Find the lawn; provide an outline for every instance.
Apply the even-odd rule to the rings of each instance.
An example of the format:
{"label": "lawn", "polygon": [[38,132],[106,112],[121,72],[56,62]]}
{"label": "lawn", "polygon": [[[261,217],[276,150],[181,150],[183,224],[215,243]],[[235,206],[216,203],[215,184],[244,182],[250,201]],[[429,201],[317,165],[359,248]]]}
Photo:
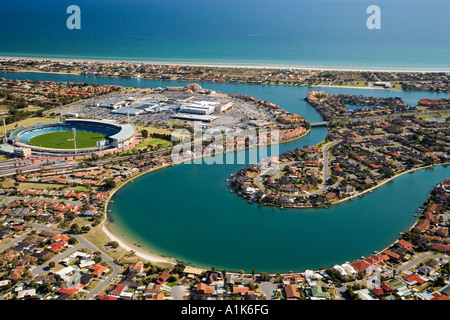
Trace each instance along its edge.
{"label": "lawn", "polygon": [[95,246],[104,252],[113,259],[117,259],[121,257],[124,253],[126,250],[120,247],[116,249],[111,249],[107,250],[106,251],[104,246],[110,241],[111,241],[108,237],[102,230],[100,227],[93,227],[87,234],[83,234],[83,237],[87,239],[89,241]]}
{"label": "lawn", "polygon": [[[53,132],[40,135],[30,139],[29,143],[33,145],[42,147],[58,149],[74,149],[74,144],[72,131],[61,131],[59,132]],[[76,145],[77,149],[96,147],[96,143],[99,141],[106,140],[106,136],[102,134],[83,131],[76,131]]]}
{"label": "lawn", "polygon": [[402,90],[402,85],[397,83],[393,84],[392,84],[391,88],[388,89],[390,90]]}
{"label": "lawn", "polygon": [[9,131],[13,129],[17,126],[18,127],[20,126],[25,127],[33,125],[40,123],[51,123],[58,122],[59,118],[36,117],[31,117],[26,119],[6,125],[6,130]]}
{"label": "lawn", "polygon": [[166,134],[171,134],[171,131],[167,129],[163,128],[159,128],[151,126],[136,125],[136,131],[140,132],[141,131],[144,129],[148,131],[149,134],[155,133]]}
{"label": "lawn", "polygon": [[[86,192],[89,189],[81,185],[73,187],[69,185],[61,184],[48,183],[30,182],[20,182],[18,186],[18,191],[23,191],[29,189],[55,190],[61,188],[65,190],[70,190]],[[0,184],[5,188],[10,188],[14,187],[16,182],[14,179],[8,178]]]}
{"label": "lawn", "polygon": [[170,147],[173,144],[170,142],[162,139],[156,138],[152,138],[150,139],[146,139],[139,143],[139,144],[135,147],[139,149],[144,148],[148,147],[146,146],[151,146],[156,147],[159,143],[164,148]]}
{"label": "lawn", "polygon": [[438,118],[445,119],[449,117],[450,115],[450,113],[446,113],[444,112],[438,113],[439,112],[425,115],[417,115],[416,118],[418,118],[422,120],[426,120],[428,118]]}

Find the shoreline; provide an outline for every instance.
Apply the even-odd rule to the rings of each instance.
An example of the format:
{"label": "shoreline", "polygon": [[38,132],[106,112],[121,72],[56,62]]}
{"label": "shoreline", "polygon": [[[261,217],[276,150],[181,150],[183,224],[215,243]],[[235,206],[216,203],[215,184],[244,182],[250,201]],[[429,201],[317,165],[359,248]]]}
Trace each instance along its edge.
{"label": "shoreline", "polygon": [[[121,247],[128,251],[134,251],[136,256],[138,256],[153,263],[168,263],[173,265],[177,264],[177,259],[152,252],[151,250],[144,246],[139,247],[135,244],[130,243],[134,241],[124,236],[118,236],[112,231],[107,228],[107,207],[113,194],[126,184],[146,174],[173,165],[164,165],[164,166],[156,168],[146,172],[138,174],[137,176],[131,178],[117,188],[108,198],[105,208],[105,220],[100,224],[101,228],[105,235],[113,241],[117,241]],[[363,194],[376,189],[381,186],[405,174],[414,172],[420,170],[446,165],[450,165],[450,161],[442,164],[426,166],[409,170],[392,177],[380,184],[351,197],[352,198],[361,196]],[[395,241],[389,244],[383,249],[379,251],[374,251],[375,254],[381,253],[398,241],[398,236]],[[309,209],[314,207],[284,207],[284,209],[302,209],[306,208]],[[205,271],[207,269],[186,263],[186,266],[191,266]],[[331,205],[337,205],[350,199],[349,197]],[[416,220],[408,229],[402,232],[410,230],[417,224]],[[318,209],[323,208],[325,207],[318,207]],[[304,272],[304,270],[298,272]]]}
{"label": "shoreline", "polygon": [[167,263],[175,265],[177,261],[171,257],[165,257],[161,254],[150,252],[150,249],[143,247],[139,247],[133,243],[131,245],[132,240],[131,240],[125,236],[121,237],[116,235],[113,231],[109,230],[107,226],[108,222],[107,213],[109,203],[114,194],[124,186],[138,178],[148,173],[165,168],[171,166],[170,164],[165,164],[165,165],[142,172],[128,179],[118,186],[112,190],[107,199],[105,204],[104,211],[104,219],[99,225],[101,229],[105,234],[111,241],[117,241],[121,247],[128,251],[134,251],[136,255],[151,262],[158,262]]}
{"label": "shoreline", "polygon": [[[133,250],[136,255],[151,262],[158,262],[169,263],[174,265],[178,262],[174,257],[168,257],[153,252],[149,249],[145,247],[139,247],[133,243],[131,244],[133,241],[125,236],[119,237],[112,231],[108,229],[107,224],[110,223],[107,218],[108,210],[108,206],[115,193],[128,183],[138,178],[154,171],[177,165],[194,160],[198,158],[203,159],[203,156],[183,160],[178,163],[166,164],[160,167],[154,168],[144,172],[142,172],[128,179],[112,190],[107,199],[104,210],[104,220],[100,224],[101,229],[110,240],[118,242],[120,247],[121,247],[128,251]],[[300,136],[292,139],[280,141],[278,143],[287,143],[304,137],[311,132],[311,128]],[[207,270],[200,267],[195,268]],[[232,151],[236,153],[236,150]]]}
{"label": "shoreline", "polygon": [[[222,63],[216,62],[203,62],[175,61],[148,60],[128,59],[116,59],[94,58],[62,58],[52,57],[20,56],[6,56],[0,55],[0,59],[9,60],[27,60],[46,61],[46,60],[62,62],[94,62],[117,63],[153,64],[156,65],[175,65],[201,67],[228,68],[261,69],[293,69],[313,71],[336,71],[359,72],[369,71],[390,72],[427,72],[431,73],[450,72],[450,68],[431,68],[427,67],[423,68],[407,68],[395,67],[391,68],[385,67],[358,67],[322,66],[314,66],[289,64],[270,64],[264,63],[251,65],[247,62],[243,62],[242,64],[226,62]],[[70,73],[60,72],[64,74],[72,74]]]}
{"label": "shoreline", "polygon": [[443,163],[434,165],[430,165],[422,167],[414,168],[398,174],[388,179],[373,187],[363,191],[359,193],[341,200],[334,204],[339,204],[352,199],[360,196],[372,191],[385,184],[405,174],[424,169],[426,169],[441,166],[450,165],[450,162],[447,162]]}
{"label": "shoreline", "polygon": [[356,86],[344,86],[322,85],[312,85],[307,87],[317,87],[336,88],[340,88],[359,89],[381,90],[398,91],[403,91],[403,90],[387,88],[379,87],[371,86],[373,87],[367,86],[362,87]]}
{"label": "shoreline", "polygon": [[118,242],[119,246],[126,250],[135,252],[135,255],[147,260],[152,263],[167,263],[175,265],[176,263],[174,259],[160,255],[150,252],[143,247],[137,247],[137,245],[127,243],[125,237],[119,237],[113,234],[113,232],[109,230],[105,224],[101,224],[101,229],[105,234],[109,238],[113,241]]}
{"label": "shoreline", "polygon": [[[280,205],[268,204],[257,201],[251,201],[263,206],[276,207],[284,209],[300,209],[323,208],[328,208],[332,206],[338,205],[346,201],[351,200],[355,198],[360,197],[365,194],[373,191],[385,184],[405,174],[424,169],[432,168],[434,167],[450,165],[450,162],[446,162],[444,163],[436,164],[415,168],[399,173],[390,178],[389,178],[374,186],[361,192],[357,193],[353,195],[340,200],[334,203],[317,207],[311,206]],[[232,188],[237,195],[245,199],[246,200],[250,199],[246,197],[243,194],[238,192]],[[292,194],[284,194],[284,196],[297,196]]]}

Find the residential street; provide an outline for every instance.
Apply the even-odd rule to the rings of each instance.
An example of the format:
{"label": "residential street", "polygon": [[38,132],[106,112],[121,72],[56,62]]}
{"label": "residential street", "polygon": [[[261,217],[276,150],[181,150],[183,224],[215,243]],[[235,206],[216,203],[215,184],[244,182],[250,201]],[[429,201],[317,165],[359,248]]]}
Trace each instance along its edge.
{"label": "residential street", "polygon": [[[112,274],[108,277],[85,296],[82,300],[87,300],[92,299],[114,279],[116,278],[121,271],[121,267],[112,259],[98,248],[91,243],[82,236],[80,235],[70,234],[73,236],[80,242],[77,245],[69,249],[62,254],[57,256],[51,260],[57,263],[69,255],[77,250],[82,248],[86,248],[94,252],[101,252],[101,258],[108,264],[113,268]],[[29,223],[28,221],[27,225],[35,227],[35,231],[39,232],[42,230],[50,230],[62,233],[69,234],[65,230],[57,228],[44,226],[34,223]],[[33,274],[39,274],[45,271],[44,269],[48,267],[50,261],[46,263],[31,270]],[[20,242],[29,235],[29,233],[16,239],[12,242],[0,248],[0,251]]]}
{"label": "residential street", "polygon": [[[450,256],[446,256],[438,254],[424,253],[405,263],[396,268],[396,276],[407,270],[411,268],[425,260],[430,258],[439,259],[443,259],[449,262]],[[345,283],[340,287],[336,287],[337,295],[340,299],[345,299],[345,291],[347,287],[358,283],[361,284],[366,284],[367,278],[363,280],[358,280],[350,282]],[[385,277],[393,277],[393,271],[391,270],[380,274]]]}
{"label": "residential street", "polygon": [[4,199],[0,204],[0,206],[2,206],[10,202],[10,201],[19,200],[29,200],[40,201],[40,200],[52,202],[64,202],[74,206],[79,205],[83,204],[82,203],[81,201],[73,200],[66,200],[47,198],[42,197],[40,198],[33,197],[13,196],[0,196],[0,198]]}
{"label": "residential street", "polygon": [[[323,153],[324,155],[322,165],[323,163],[323,179],[324,183],[320,189],[314,192],[307,194],[288,194],[289,196],[296,197],[303,197],[309,195],[314,195],[319,194],[325,191],[329,186],[327,182],[329,175],[329,164],[330,158],[329,151],[332,147],[340,142],[340,140],[326,144]],[[262,182],[262,176],[260,175],[253,180],[255,184],[261,191],[266,192],[266,189]],[[283,163],[282,166],[288,166],[297,163],[297,161],[290,161],[292,162]],[[280,178],[280,171],[276,171],[278,172],[272,178]]]}

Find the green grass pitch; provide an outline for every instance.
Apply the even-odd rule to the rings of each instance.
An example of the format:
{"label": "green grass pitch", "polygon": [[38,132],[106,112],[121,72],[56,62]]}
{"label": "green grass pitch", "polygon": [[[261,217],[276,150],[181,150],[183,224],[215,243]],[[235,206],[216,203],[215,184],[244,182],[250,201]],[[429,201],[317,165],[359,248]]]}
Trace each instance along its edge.
{"label": "green grass pitch", "polygon": [[[53,132],[40,135],[33,138],[29,140],[29,144],[36,146],[48,148],[59,149],[74,149],[74,144],[72,131],[61,131],[57,132]],[[83,131],[76,131],[76,145],[77,149],[96,147],[96,142],[99,141],[105,140],[108,138],[106,136],[101,134]]]}

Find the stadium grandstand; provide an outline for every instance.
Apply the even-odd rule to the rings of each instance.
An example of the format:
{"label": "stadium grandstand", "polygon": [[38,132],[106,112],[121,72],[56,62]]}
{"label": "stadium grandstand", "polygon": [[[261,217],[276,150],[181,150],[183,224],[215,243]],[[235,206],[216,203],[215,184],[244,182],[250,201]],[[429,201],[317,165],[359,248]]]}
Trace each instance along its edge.
{"label": "stadium grandstand", "polygon": [[[90,153],[107,149],[118,148],[122,148],[133,142],[135,130],[133,126],[129,124],[119,124],[112,122],[87,119],[68,119],[63,122],[40,124],[27,127],[19,127],[7,133],[7,142],[13,146],[30,148],[34,154],[47,155],[69,155]],[[64,144],[68,148],[60,148],[56,142],[52,145],[53,140],[57,141],[59,132],[61,137],[66,140],[74,140],[65,138],[68,136],[72,137],[71,132],[74,130],[76,134],[77,145],[70,141]],[[88,137],[88,147],[83,147],[83,140],[84,136]],[[38,140],[47,142],[45,146],[33,143]],[[37,139],[42,136],[46,139]]]}

